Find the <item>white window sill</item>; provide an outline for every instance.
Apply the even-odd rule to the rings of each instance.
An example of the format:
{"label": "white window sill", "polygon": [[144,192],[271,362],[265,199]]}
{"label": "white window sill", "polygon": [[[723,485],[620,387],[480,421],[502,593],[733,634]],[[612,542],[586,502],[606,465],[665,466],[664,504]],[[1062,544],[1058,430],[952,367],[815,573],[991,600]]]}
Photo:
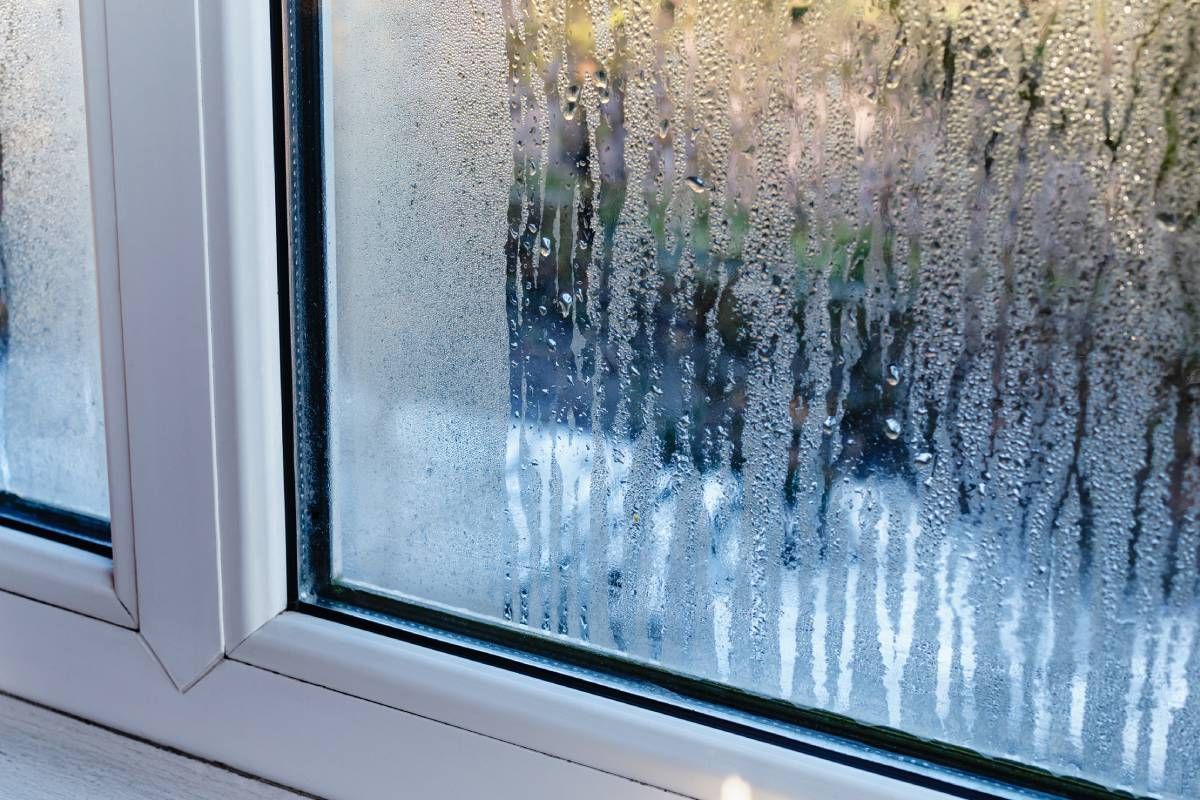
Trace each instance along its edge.
{"label": "white window sill", "polygon": [[106,798],[110,800],[137,800],[170,797],[185,797],[197,800],[222,800],[233,797],[249,800],[299,800],[303,795],[158,747],[8,696],[0,694],[0,796],[38,800],[64,800],[68,798]]}

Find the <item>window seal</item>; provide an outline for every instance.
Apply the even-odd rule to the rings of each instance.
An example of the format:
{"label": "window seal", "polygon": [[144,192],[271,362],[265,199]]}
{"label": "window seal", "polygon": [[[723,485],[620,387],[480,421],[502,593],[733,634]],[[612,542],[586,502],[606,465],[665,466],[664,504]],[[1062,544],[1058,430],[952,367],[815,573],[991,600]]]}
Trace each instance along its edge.
{"label": "window seal", "polygon": [[105,519],[26,499],[10,492],[0,492],[0,523],[10,528],[55,542],[72,546],[111,559],[113,555],[109,522]]}

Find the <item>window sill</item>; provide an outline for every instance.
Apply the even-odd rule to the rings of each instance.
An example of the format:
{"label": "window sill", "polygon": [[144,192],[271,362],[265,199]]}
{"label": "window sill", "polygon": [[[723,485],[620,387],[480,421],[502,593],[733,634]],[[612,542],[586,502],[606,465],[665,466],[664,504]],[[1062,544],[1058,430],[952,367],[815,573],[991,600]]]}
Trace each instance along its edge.
{"label": "window sill", "polygon": [[0,691],[92,721],[105,727],[323,797],[353,800],[390,796],[558,798],[567,786],[575,798],[646,800],[670,796],[659,789],[476,733],[225,658],[184,693],[178,690],[137,632],[0,591],[0,642],[21,644],[0,649]]}
{"label": "window sill", "polygon": [[98,727],[8,696],[0,695],[0,739],[6,744],[0,758],[0,795],[31,800],[58,800],[77,797],[103,797],[112,800],[141,800],[152,797],[187,797],[196,800],[221,800],[230,796],[250,800],[300,800],[301,795]]}

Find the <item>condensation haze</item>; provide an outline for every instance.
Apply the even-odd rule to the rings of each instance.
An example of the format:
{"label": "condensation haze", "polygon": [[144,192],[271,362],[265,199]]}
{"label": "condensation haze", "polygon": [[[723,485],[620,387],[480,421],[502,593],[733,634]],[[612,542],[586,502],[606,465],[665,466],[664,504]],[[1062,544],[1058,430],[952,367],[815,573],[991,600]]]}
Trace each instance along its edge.
{"label": "condensation haze", "polygon": [[338,0],[329,23],[332,430],[335,577],[347,583],[484,617],[779,698],[1135,790],[1179,798],[1200,795],[1200,222],[1200,0],[1105,1],[510,0],[462,2]]}
{"label": "condensation haze", "polygon": [[28,499],[102,517],[109,515],[100,370],[96,281],[78,0],[0,0],[0,381],[0,489]]}

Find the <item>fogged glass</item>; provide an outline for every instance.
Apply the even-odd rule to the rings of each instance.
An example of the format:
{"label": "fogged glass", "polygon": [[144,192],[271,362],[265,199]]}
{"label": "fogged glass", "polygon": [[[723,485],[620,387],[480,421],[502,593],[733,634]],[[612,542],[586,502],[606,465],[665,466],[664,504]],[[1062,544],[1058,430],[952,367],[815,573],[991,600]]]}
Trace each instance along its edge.
{"label": "fogged glass", "polygon": [[1200,794],[1200,602],[1200,34],[1197,2],[775,2],[540,0],[460,3],[339,0],[329,22],[333,567],[336,580],[656,663],[661,667],[1105,782],[1180,797]]}
{"label": "fogged glass", "polygon": [[0,491],[28,500],[107,518],[108,502],[98,336],[97,301],[78,0],[0,0],[0,381]]}

